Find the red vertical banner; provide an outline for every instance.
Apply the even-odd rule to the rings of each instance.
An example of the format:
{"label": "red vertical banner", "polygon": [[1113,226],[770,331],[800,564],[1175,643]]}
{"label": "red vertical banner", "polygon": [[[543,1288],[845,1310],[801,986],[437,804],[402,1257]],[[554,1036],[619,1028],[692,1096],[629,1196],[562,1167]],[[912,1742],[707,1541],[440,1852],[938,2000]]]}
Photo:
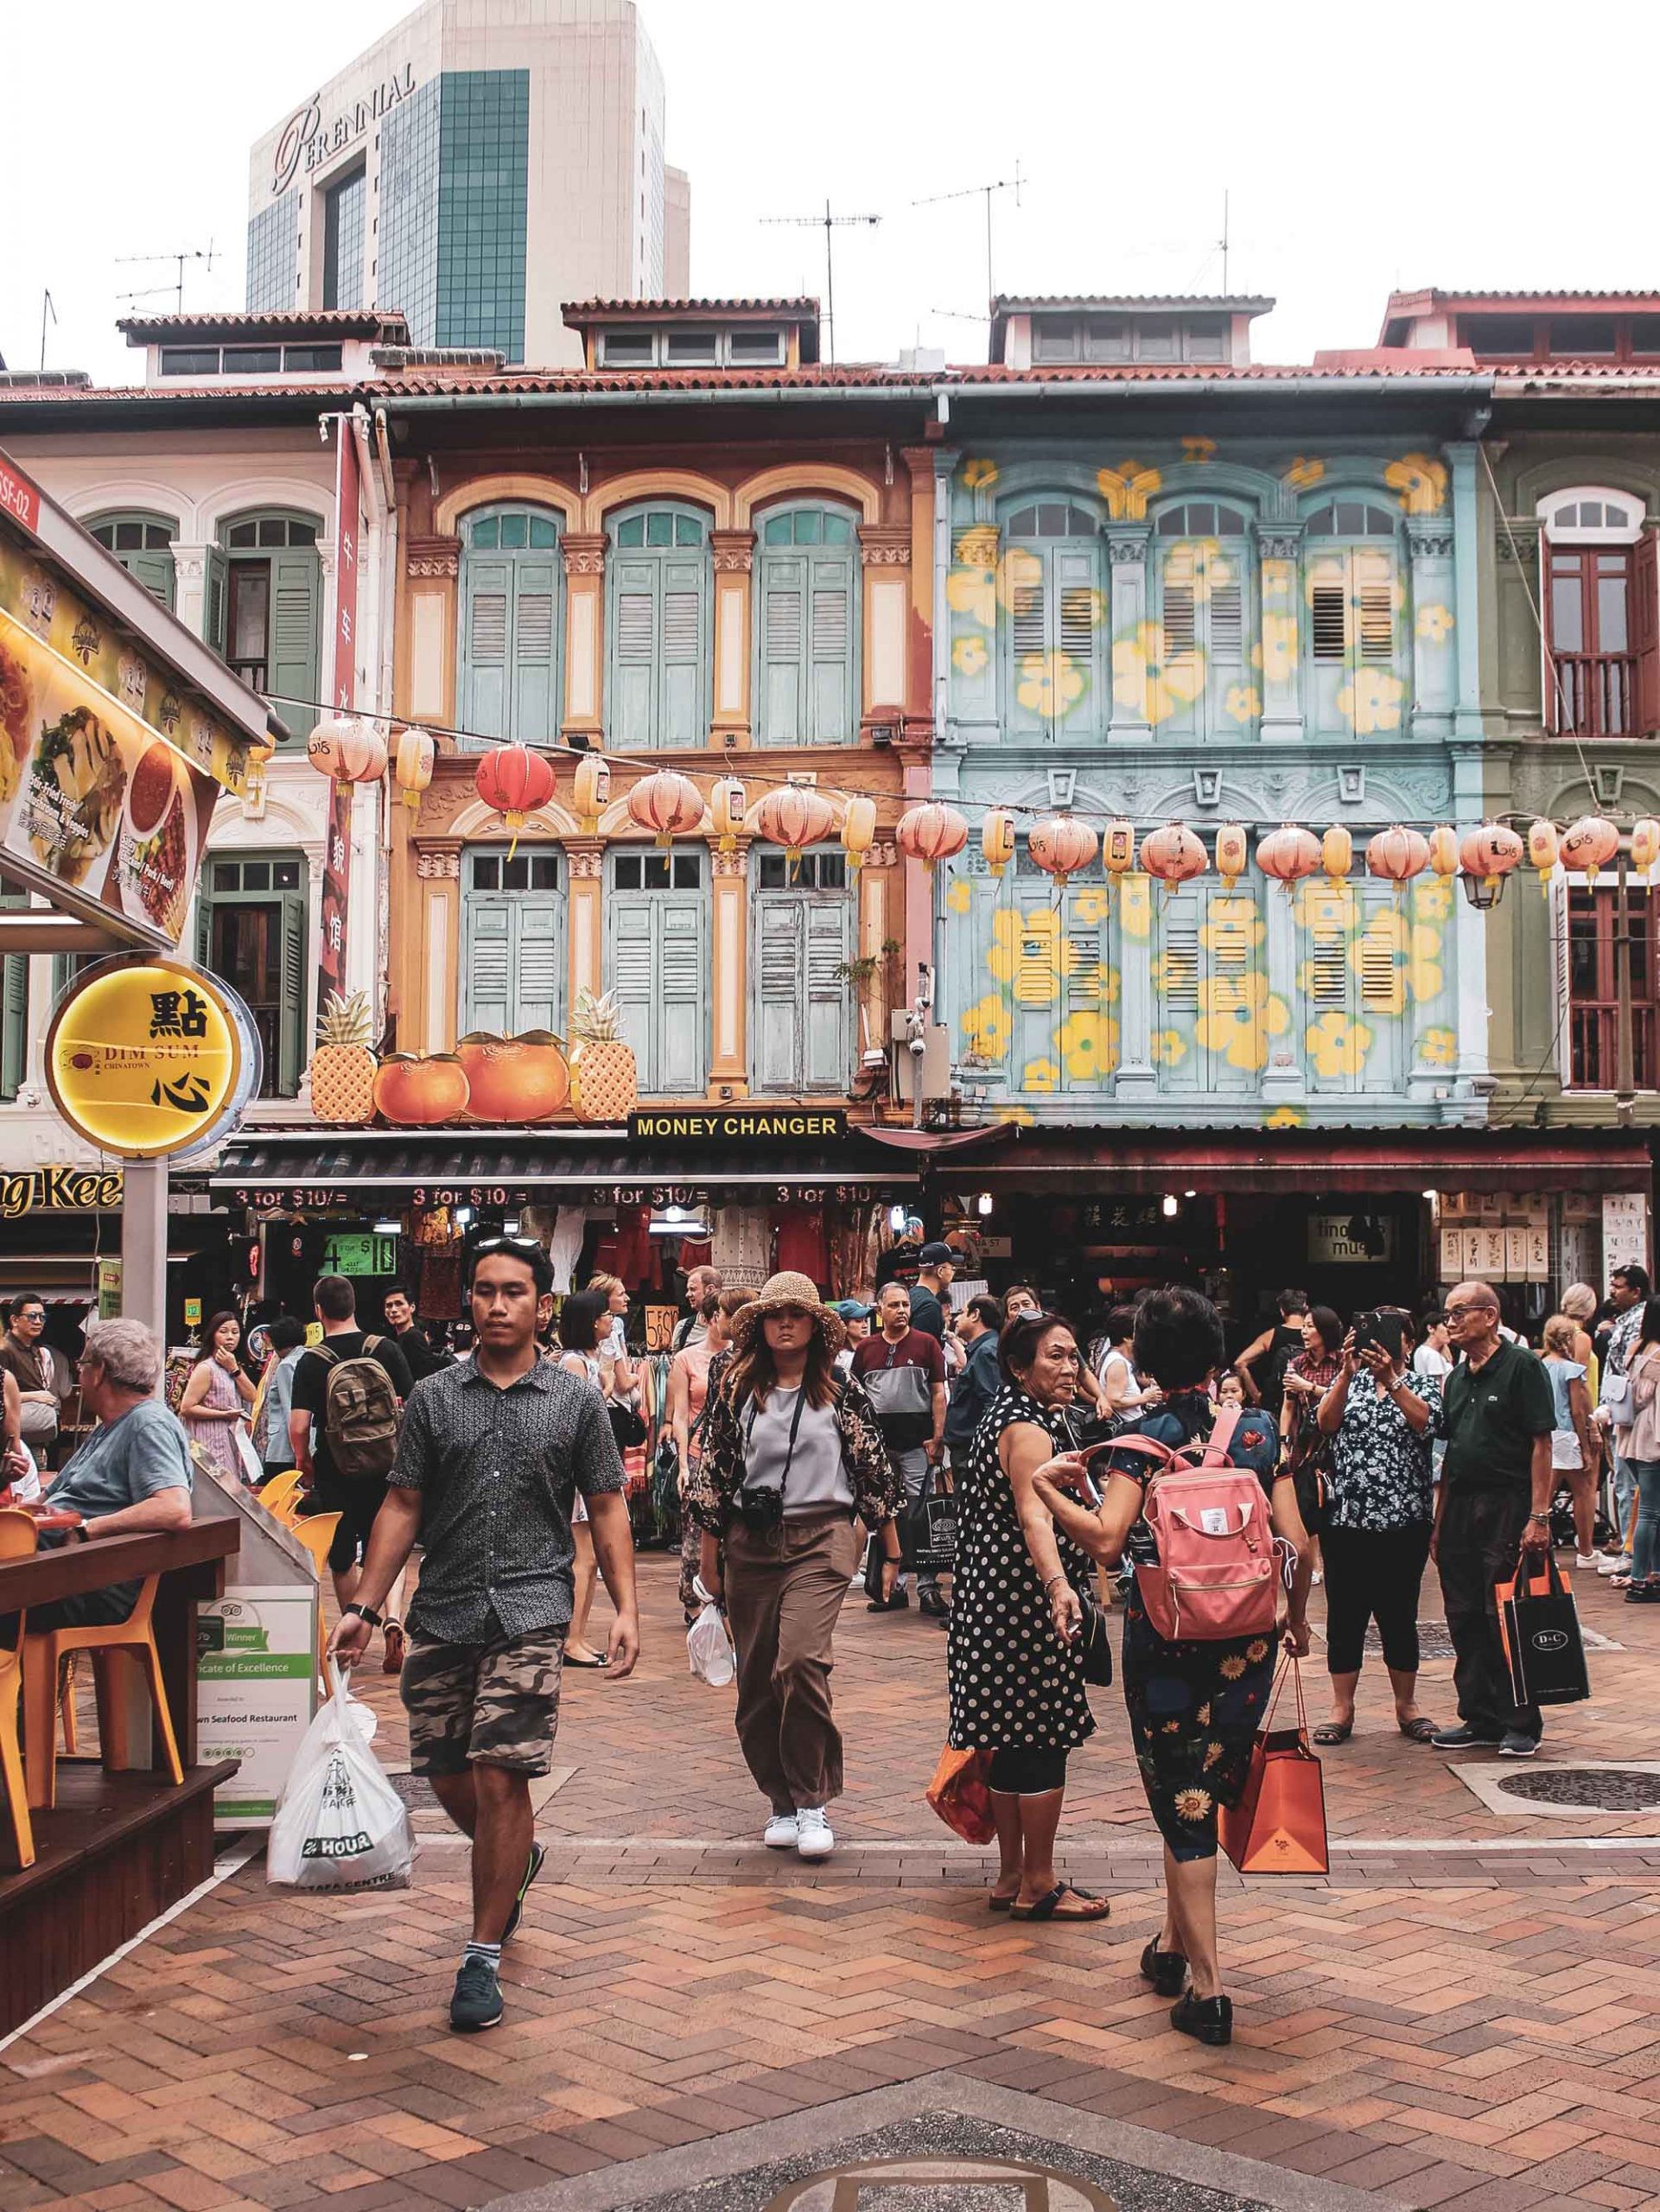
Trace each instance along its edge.
{"label": "red vertical banner", "polygon": [[[330,664],[332,702],[338,711],[350,711],[356,703],[356,628],[359,512],[359,474],[356,442],[350,416],[336,417],[337,472],[336,476],[337,549],[334,619]],[[327,845],[322,878],[320,944],[315,1005],[320,1016],[330,994],[345,989],[350,881],[352,804],[355,785],[344,782],[331,783]]]}

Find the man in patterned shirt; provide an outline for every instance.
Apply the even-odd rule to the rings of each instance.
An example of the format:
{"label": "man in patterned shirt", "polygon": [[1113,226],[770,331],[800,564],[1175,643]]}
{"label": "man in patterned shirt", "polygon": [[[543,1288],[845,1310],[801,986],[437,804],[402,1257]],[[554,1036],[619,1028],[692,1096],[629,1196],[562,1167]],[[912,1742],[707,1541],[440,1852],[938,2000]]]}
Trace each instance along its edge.
{"label": "man in patterned shirt", "polygon": [[1609,1562],[1599,1567],[1599,1573],[1629,1573],[1637,1482],[1627,1450],[1636,1416],[1628,1371],[1651,1289],[1650,1275],[1643,1266],[1633,1262],[1612,1270],[1607,1300],[1612,1317],[1604,1352],[1598,1423],[1611,1430],[1611,1454],[1617,1535]]}
{"label": "man in patterned shirt", "polygon": [[619,1454],[600,1392],[589,1382],[538,1357],[536,1335],[551,1321],[551,1263],[538,1241],[503,1236],[483,1240],[473,1251],[469,1290],[475,1355],[415,1385],[356,1596],[330,1639],[330,1651],[348,1665],[366,1650],[382,1604],[418,1537],[425,1548],[400,1690],[410,1715],[411,1770],[427,1777],[451,1819],[473,1840],[473,1936],[463,1954],[449,2013],[452,2028],[471,2032],[497,2025],[504,2014],[498,1973],[502,1945],[513,1933],[545,1853],[535,1840],[529,1780],[549,1771],[557,1724],[563,1642],[572,1611],[574,1491],[586,1497],[597,1560],[617,1612],[607,1647],[607,1681],[628,1676],[639,1651],[633,1558]]}

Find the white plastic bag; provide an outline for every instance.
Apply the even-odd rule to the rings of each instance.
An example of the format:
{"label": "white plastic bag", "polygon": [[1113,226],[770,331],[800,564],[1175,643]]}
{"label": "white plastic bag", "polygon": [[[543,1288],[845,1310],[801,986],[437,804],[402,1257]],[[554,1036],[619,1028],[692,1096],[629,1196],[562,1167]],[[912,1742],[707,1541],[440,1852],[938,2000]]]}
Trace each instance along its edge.
{"label": "white plastic bag", "polygon": [[735,1673],[735,1657],[723,1615],[713,1602],[703,1603],[686,1637],[690,1673],[713,1687],[724,1688],[733,1681]]}
{"label": "white plastic bag", "polygon": [[328,1662],[331,1696],[322,1706],[302,1741],[276,1812],[268,1839],[267,1883],[311,1891],[338,1891],[410,1887],[416,1841],[409,1812],[369,1747],[376,1726],[373,1713],[351,1695],[335,1662]]}

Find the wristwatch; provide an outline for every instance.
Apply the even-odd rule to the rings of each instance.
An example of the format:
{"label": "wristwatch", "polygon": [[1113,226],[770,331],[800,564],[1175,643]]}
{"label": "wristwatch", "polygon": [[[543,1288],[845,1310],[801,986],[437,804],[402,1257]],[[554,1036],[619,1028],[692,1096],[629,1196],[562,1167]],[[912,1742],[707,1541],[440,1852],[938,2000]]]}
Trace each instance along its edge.
{"label": "wristwatch", "polygon": [[372,1628],[379,1628],[384,1625],[385,1616],[372,1607],[353,1602],[342,1609],[344,1614],[357,1614]]}

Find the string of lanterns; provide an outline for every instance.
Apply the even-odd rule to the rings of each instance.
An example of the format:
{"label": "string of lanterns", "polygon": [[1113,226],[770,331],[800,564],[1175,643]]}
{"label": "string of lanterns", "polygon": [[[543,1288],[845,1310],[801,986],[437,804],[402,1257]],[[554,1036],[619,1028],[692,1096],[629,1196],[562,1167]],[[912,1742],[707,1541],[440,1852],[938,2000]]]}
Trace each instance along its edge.
{"label": "string of lanterns", "polygon": [[[746,828],[785,850],[793,868],[808,849],[837,837],[853,872],[863,865],[876,836],[877,808],[868,794],[841,795],[842,820],[830,797],[815,785],[781,780],[764,793],[750,818],[745,783],[735,775],[716,776],[706,795],[690,775],[657,768],[631,785],[625,802],[629,821],[665,847],[701,830],[706,811],[722,849],[731,851]],[[1250,834],[1243,823],[1218,824],[1211,852],[1191,825],[1173,820],[1139,837],[1130,821],[1113,819],[1100,831],[1073,813],[1002,804],[983,810],[979,849],[992,877],[1001,879],[1017,854],[1017,815],[1034,815],[1026,841],[1031,861],[1062,889],[1099,860],[1109,880],[1139,869],[1170,891],[1214,868],[1231,892],[1250,865]],[[1398,888],[1428,872],[1444,880],[1461,874],[1472,905],[1486,910],[1498,902],[1505,879],[1526,861],[1547,890],[1558,864],[1591,881],[1619,855],[1622,835],[1612,821],[1591,813],[1560,830],[1546,817],[1531,822],[1525,833],[1491,819],[1461,834],[1447,823],[1426,832],[1397,823],[1374,833],[1364,849],[1366,874]],[[318,721],[307,743],[310,765],[334,782],[374,783],[390,770],[406,804],[416,810],[432,779],[436,747],[431,734],[414,724],[403,728],[393,746],[366,717],[333,713]],[[555,769],[546,754],[520,744],[499,743],[480,754],[474,774],[478,798],[503,818],[514,849],[527,818],[553,798]],[[1256,840],[1255,866],[1288,893],[1317,873],[1340,887],[1354,869],[1354,839],[1340,823],[1318,836],[1305,825],[1286,822]],[[906,808],[893,832],[897,849],[932,874],[968,846],[970,823],[956,805],[932,798]],[[573,802],[585,834],[594,834],[610,798],[611,760],[592,751],[577,757]],[[1660,818],[1641,817],[1630,832],[1630,861],[1641,872],[1660,867]]]}

